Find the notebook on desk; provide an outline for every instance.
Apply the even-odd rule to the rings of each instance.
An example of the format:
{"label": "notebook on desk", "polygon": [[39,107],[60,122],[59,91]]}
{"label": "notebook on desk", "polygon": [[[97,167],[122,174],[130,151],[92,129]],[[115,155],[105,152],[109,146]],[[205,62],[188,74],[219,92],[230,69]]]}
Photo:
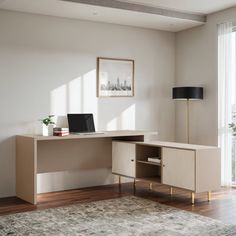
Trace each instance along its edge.
{"label": "notebook on desk", "polygon": [[84,134],[84,135],[99,134],[103,134],[103,132],[96,132],[94,123],[93,114],[67,114],[69,128],[69,132],[73,134],[79,135]]}

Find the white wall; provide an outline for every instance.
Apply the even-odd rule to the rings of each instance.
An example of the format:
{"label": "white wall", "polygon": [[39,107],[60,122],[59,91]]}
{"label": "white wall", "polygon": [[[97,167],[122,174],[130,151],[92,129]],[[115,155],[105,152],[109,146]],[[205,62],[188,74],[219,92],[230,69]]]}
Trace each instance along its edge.
{"label": "white wall", "polygon": [[[174,83],[175,59],[175,35],[171,33],[109,24],[96,23],[52,17],[2,11],[0,11],[0,100],[1,115],[0,120],[0,197],[15,195],[15,135],[34,132],[39,119],[51,113],[58,115],[64,115],[68,112],[91,112],[95,114],[97,129],[103,130],[110,129],[125,129],[129,128],[159,131],[159,139],[168,140],[174,140],[175,136],[174,127],[174,104],[171,99],[171,89]],[[130,58],[135,60],[135,98],[96,98],[96,80],[95,73],[97,56],[124,58]],[[42,175],[39,179],[40,186],[39,191],[46,191],[110,183],[112,182],[111,170],[100,169],[95,170],[76,172],[68,172]]]}
{"label": "white wall", "polygon": [[[204,101],[193,101],[191,105],[191,117],[190,121],[191,143],[202,144],[217,145],[218,141],[218,118],[217,75],[217,24],[228,21],[236,21],[236,7],[207,16],[207,22],[205,25],[188,30],[180,32],[176,34],[176,86],[204,86]],[[176,101],[176,141],[186,141],[185,136],[186,132],[185,127],[185,110],[186,104],[182,101]]]}

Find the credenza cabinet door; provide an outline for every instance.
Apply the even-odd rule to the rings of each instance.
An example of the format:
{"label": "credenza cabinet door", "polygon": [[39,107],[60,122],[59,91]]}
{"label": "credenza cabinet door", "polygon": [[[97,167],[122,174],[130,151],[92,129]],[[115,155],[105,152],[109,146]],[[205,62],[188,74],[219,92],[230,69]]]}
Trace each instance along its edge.
{"label": "credenza cabinet door", "polygon": [[112,173],[117,174],[118,174],[130,177],[135,177],[135,144],[126,143],[124,142],[113,141],[112,144]]}
{"label": "credenza cabinet door", "polygon": [[186,150],[171,148],[164,148],[163,146],[162,153],[163,163],[162,180],[163,184],[170,185],[170,186],[182,188],[194,191],[195,189],[195,152],[191,150]]}

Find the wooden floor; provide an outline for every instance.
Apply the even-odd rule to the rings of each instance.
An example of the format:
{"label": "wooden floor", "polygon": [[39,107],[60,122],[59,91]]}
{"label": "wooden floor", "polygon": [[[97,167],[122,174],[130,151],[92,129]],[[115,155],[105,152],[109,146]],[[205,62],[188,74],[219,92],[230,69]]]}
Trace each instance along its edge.
{"label": "wooden floor", "polygon": [[[208,203],[206,194],[196,194],[196,202],[194,206],[190,203],[190,192],[174,189],[173,196],[169,196],[169,188],[165,186],[157,184],[153,184],[153,190],[149,191],[149,183],[139,181],[136,185],[136,190],[135,195],[144,198],[181,209],[189,211],[223,221],[225,223],[236,224],[236,188],[228,189],[222,188],[221,190],[212,194],[212,201]],[[100,200],[116,198],[123,196],[133,195],[133,183],[122,184],[122,189],[120,193],[118,185],[112,185],[65,191],[42,194],[38,195],[38,205],[35,206],[25,202],[15,197],[0,199],[0,215],[4,215],[13,213],[29,211],[69,205],[71,204],[96,201]]]}

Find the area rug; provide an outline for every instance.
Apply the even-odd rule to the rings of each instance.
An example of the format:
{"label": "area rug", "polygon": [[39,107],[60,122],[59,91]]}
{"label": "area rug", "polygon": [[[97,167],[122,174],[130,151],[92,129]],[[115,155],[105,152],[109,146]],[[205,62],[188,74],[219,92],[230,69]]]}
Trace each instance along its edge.
{"label": "area rug", "polygon": [[0,236],[11,235],[25,236],[29,235],[36,236],[41,236],[45,235],[56,236],[66,235],[70,236],[79,235],[92,235],[127,236],[131,235],[170,236],[190,235],[193,236],[197,235],[204,236],[227,236],[236,235],[236,226],[230,225],[226,225],[216,220],[174,208],[141,198],[133,196],[128,196],[115,199],[106,200],[89,203],[85,203],[49,209],[23,213],[19,213],[0,217]]}

